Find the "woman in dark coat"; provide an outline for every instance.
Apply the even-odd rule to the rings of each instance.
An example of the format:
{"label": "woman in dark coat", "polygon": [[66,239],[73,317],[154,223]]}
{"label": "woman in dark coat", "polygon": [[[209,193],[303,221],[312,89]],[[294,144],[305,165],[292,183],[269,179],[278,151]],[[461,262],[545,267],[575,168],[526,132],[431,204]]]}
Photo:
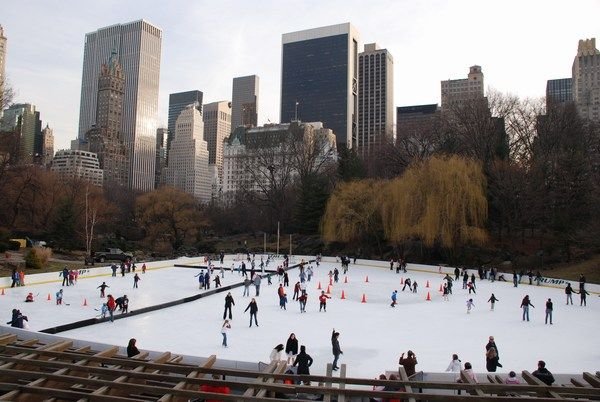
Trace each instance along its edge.
{"label": "woman in dark coat", "polygon": [[[293,365],[298,367],[297,374],[302,375],[310,375],[309,367],[312,365],[313,361],[312,357],[306,353],[306,349],[303,344],[300,348],[300,353],[297,355]],[[309,381],[302,381],[307,385],[309,385]]]}
{"label": "woman in dark coat", "polygon": [[486,355],[486,368],[488,372],[496,372],[496,368],[498,367],[502,367],[502,366],[499,362],[499,357],[497,353],[496,348],[492,346],[487,350]]}
{"label": "woman in dark coat", "polygon": [[137,347],[136,346],[136,340],[135,338],[131,338],[129,341],[127,348],[127,353],[128,357],[133,357],[139,354],[140,353]]}
{"label": "woman in dark coat", "polygon": [[298,354],[298,341],[294,333],[291,333],[286,343],[285,352],[286,353],[288,357],[287,362],[288,364],[292,364],[296,355]]}

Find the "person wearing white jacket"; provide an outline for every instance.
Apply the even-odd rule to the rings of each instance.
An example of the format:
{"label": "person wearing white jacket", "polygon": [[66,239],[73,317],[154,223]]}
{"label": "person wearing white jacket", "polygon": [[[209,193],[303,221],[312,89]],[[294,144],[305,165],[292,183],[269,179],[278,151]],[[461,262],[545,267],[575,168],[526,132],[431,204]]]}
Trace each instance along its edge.
{"label": "person wearing white jacket", "polygon": [[280,361],[282,358],[282,352],[284,348],[283,344],[279,344],[271,351],[270,356],[270,361],[271,363]]}
{"label": "person wearing white jacket", "polygon": [[455,373],[455,381],[458,381],[460,378],[460,372],[462,368],[462,364],[460,359],[459,359],[457,354],[453,354],[452,356],[452,360],[449,365],[447,369],[444,371],[448,372],[452,372]]}

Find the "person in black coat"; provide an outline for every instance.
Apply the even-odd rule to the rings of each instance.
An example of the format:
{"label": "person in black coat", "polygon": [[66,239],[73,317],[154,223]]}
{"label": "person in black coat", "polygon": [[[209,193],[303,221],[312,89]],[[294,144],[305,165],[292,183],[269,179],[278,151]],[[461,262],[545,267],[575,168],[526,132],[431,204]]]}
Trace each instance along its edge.
{"label": "person in black coat", "polygon": [[[300,353],[297,355],[293,365],[298,367],[297,374],[302,375],[310,375],[309,367],[312,365],[313,361],[312,357],[306,353],[306,349],[303,344],[300,348]],[[311,384],[307,381],[302,381],[306,386]]]}
{"label": "person in black coat", "polygon": [[232,317],[232,306],[236,304],[235,303],[233,298],[230,292],[229,291],[225,298],[225,307],[223,315],[223,319],[225,320],[227,311],[229,311],[229,318],[231,321]]}
{"label": "person in black coat", "polygon": [[539,362],[538,360],[538,369],[532,372],[532,375],[547,385],[552,385],[555,381],[554,377],[553,376],[550,371],[546,369],[546,365],[544,361],[540,360]]}
{"label": "person in black coat", "polygon": [[127,348],[127,354],[130,358],[135,356],[139,354],[140,353],[137,347],[136,346],[136,340],[135,338],[131,338],[129,341]]}
{"label": "person in black coat", "polygon": [[287,360],[288,364],[292,364],[293,363],[295,358],[298,353],[298,341],[294,333],[291,333],[286,343],[285,351],[288,357]]}
{"label": "person in black coat", "polygon": [[251,301],[248,305],[244,311],[245,312],[249,310],[250,310],[250,323],[249,327],[252,327],[252,319],[254,316],[255,325],[258,327],[257,317],[258,307],[255,299],[253,297]]}
{"label": "person in black coat", "polygon": [[333,367],[333,371],[338,370],[337,361],[338,363],[339,356],[344,353],[343,352],[340,347],[339,340],[339,332],[337,332],[333,329],[331,338],[332,346],[332,352],[334,356]]}

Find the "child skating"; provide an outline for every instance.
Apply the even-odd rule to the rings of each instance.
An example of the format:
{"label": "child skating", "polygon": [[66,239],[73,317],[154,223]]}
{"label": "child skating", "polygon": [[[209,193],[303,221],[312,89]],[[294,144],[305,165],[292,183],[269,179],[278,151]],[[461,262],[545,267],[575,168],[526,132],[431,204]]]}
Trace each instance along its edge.
{"label": "child skating", "polygon": [[466,304],[467,306],[467,314],[470,314],[471,310],[475,305],[474,304],[473,299],[469,299]]}

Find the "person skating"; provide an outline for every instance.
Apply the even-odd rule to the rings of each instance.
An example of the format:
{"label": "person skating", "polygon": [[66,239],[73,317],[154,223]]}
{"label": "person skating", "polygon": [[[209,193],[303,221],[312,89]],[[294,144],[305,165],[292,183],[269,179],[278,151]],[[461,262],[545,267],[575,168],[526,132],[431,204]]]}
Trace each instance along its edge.
{"label": "person skating", "polygon": [[107,297],[107,304],[110,321],[113,322],[114,320],[114,312],[116,308],[116,302],[112,295],[109,294]]}
{"label": "person skating", "polygon": [[582,289],[581,289],[579,293],[580,297],[580,306],[587,306],[586,297],[586,296],[590,294],[584,288]]}
{"label": "person skating", "polygon": [[285,352],[287,356],[287,363],[291,365],[294,361],[298,352],[298,340],[295,335],[294,333],[291,333],[287,341],[286,340]]}
{"label": "person skating", "polygon": [[456,266],[454,270],[455,280],[457,281],[459,280],[460,274],[460,269],[457,267]]}
{"label": "person skating", "polygon": [[106,318],[106,314],[108,313],[108,308],[106,303],[103,303],[100,309],[100,314],[101,318]]}
{"label": "person skating", "polygon": [[341,349],[339,341],[339,332],[337,332],[333,329],[331,338],[332,346],[332,351],[334,358],[332,366],[333,371],[338,370],[339,367],[337,366],[338,360],[340,356],[343,352]]}
{"label": "person skating", "polygon": [[395,307],[397,303],[397,290],[394,290],[392,293],[391,298],[392,302],[391,303],[391,307]]}
{"label": "person skating", "polygon": [[221,329],[221,333],[223,338],[222,342],[222,346],[226,348],[227,346],[228,348],[227,339],[227,334],[229,331],[231,327],[229,320],[225,319]]}
{"label": "person skating", "polygon": [[334,270],[334,274],[333,279],[335,283],[338,283],[339,281],[339,271],[336,267]]}
{"label": "person skating", "polygon": [[471,310],[475,305],[474,304],[473,299],[469,299],[466,303],[467,309],[467,314],[469,314]]}
{"label": "person skating", "polygon": [[[309,367],[312,365],[313,361],[312,357],[306,353],[306,349],[303,344],[300,348],[300,353],[296,357],[294,361],[293,366],[298,366],[297,373],[299,375],[310,375]],[[302,381],[306,385],[310,385],[310,381]]]}
{"label": "person skating", "polygon": [[528,295],[526,295],[523,299],[521,305],[522,310],[523,308],[523,313],[522,320],[525,321],[525,320],[529,321],[529,308],[530,306],[534,308],[536,307],[531,303],[531,302]]}
{"label": "person skating", "polygon": [[143,263],[142,268],[142,274],[145,274],[147,269],[147,267],[145,263]]}
{"label": "person skating", "polygon": [[468,291],[470,295],[472,291],[475,295],[476,294],[475,287],[474,283],[472,282],[468,282],[467,285]]}
{"label": "person skating", "polygon": [[135,338],[131,338],[129,341],[127,348],[127,354],[129,358],[133,357],[139,354],[140,352],[136,346],[136,342],[137,342]]}
{"label": "person skating", "polygon": [[573,302],[572,295],[574,292],[573,288],[572,288],[570,283],[567,283],[567,285],[565,289],[566,299],[566,304],[568,305],[570,301],[570,304],[573,305]]}
{"label": "person skating", "polygon": [[546,369],[546,365],[544,361],[540,360],[539,362],[538,360],[538,366],[537,370],[533,371],[532,375],[547,385],[552,385],[555,381],[554,377],[550,371]]}
{"label": "person skating", "polygon": [[280,297],[279,303],[280,305],[280,309],[288,310],[286,308],[287,300],[288,302],[287,295],[285,293],[281,296]]}
{"label": "person skating", "polygon": [[300,307],[300,311],[301,313],[305,313],[306,312],[307,294],[304,290],[298,299]]}
{"label": "person skating", "polygon": [[418,284],[416,280],[414,280],[412,286],[412,291],[413,293],[417,293]]}
{"label": "person skating", "polygon": [[243,297],[248,296],[249,298],[249,287],[251,283],[251,281],[246,275],[243,283],[244,288]]}
{"label": "person skating", "polygon": [[323,311],[322,310],[326,312],[326,307],[327,299],[331,298],[330,297],[326,295],[324,291],[322,291],[320,296],[319,297],[320,306],[319,307],[319,312]]}
{"label": "person skating", "polygon": [[476,277],[474,273],[472,273],[471,277],[471,281],[474,292],[476,288]]}
{"label": "person skating", "polygon": [[194,277],[198,277],[199,287],[198,289],[200,290],[204,288],[204,274],[203,269],[201,272],[196,275],[194,275]]}
{"label": "person skating", "polygon": [[298,300],[298,298],[300,294],[300,281],[298,281],[294,286],[293,300]]}
{"label": "person skating", "polygon": [[61,286],[65,286],[65,282],[68,287],[69,285],[69,271],[67,267],[65,266],[63,269],[61,274],[63,279],[62,284]]}
{"label": "person skating", "polygon": [[118,268],[116,264],[114,262],[111,266],[112,275],[110,276],[115,277],[116,277],[117,268]]}
{"label": "person skating", "polygon": [[462,369],[462,364],[457,354],[452,354],[452,359],[447,368],[445,371],[455,373],[455,381],[461,380],[460,379],[460,372]]}
{"label": "person skating", "polygon": [[121,312],[121,314],[125,314],[128,313],[128,308],[129,300],[127,296],[128,295],[124,295],[122,299]]}
{"label": "person skating", "polygon": [[99,286],[98,285],[97,289],[100,289],[100,297],[103,298],[105,297],[105,289],[110,287],[104,282]]}
{"label": "person skating", "polygon": [[443,286],[442,290],[443,294],[443,300],[445,301],[449,301],[449,288],[448,283],[444,283]]}
{"label": "person skating", "polygon": [[261,275],[257,274],[254,275],[253,281],[255,288],[255,297],[257,297],[260,295],[260,291],[261,281],[262,280]]}
{"label": "person skating", "polygon": [[24,315],[17,309],[13,309],[12,312],[12,316],[11,321],[10,321],[6,323],[11,325],[11,327],[12,327],[24,329],[27,325],[26,326],[25,322],[28,322],[28,317]]}
{"label": "person skating", "polygon": [[580,274],[579,283],[579,290],[580,292],[584,290],[585,289],[586,279],[584,275],[582,274]]}
{"label": "person skating", "polygon": [[34,297],[32,292],[29,292],[26,297],[25,302],[34,302]]}
{"label": "person skating", "polygon": [[232,318],[232,308],[235,304],[234,300],[230,292],[229,291],[225,298],[225,303],[223,316],[223,320],[225,320],[227,315],[227,312],[229,312],[229,320],[233,319]]}
{"label": "person skating", "polygon": [[58,305],[62,305],[63,295],[63,289],[60,289],[56,294],[56,304]]}
{"label": "person skating", "polygon": [[221,283],[219,275],[215,275],[214,279],[213,280],[215,283],[215,288],[217,288],[221,287]]}
{"label": "person skating", "polygon": [[416,355],[410,350],[408,350],[406,359],[403,352],[399,360],[399,365],[402,365],[404,368],[408,377],[410,377],[415,374],[416,370],[415,368],[418,363],[416,357]]}
{"label": "person skating", "polygon": [[498,299],[497,299],[493,293],[492,293],[489,299],[488,300],[489,303],[491,303],[491,308],[492,312],[494,310],[495,302],[500,300]]}
{"label": "person skating", "polygon": [[283,275],[283,285],[286,287],[290,286],[289,285],[289,277],[287,271],[285,271]]}
{"label": "person skating", "polygon": [[258,327],[257,317],[258,307],[255,299],[253,297],[248,305],[244,311],[245,312],[249,310],[250,310],[250,323],[249,327],[252,327],[252,319],[254,316],[254,321],[256,326]]}
{"label": "person skating", "polygon": [[499,362],[499,357],[495,346],[490,346],[492,347],[486,348],[486,368],[488,372],[496,372],[497,367],[502,367],[502,366]]}
{"label": "person skating", "polygon": [[489,336],[488,341],[488,342],[485,347],[487,351],[493,347],[496,351],[496,353],[499,359],[499,351],[497,345],[496,345],[494,336]]}
{"label": "person skating", "polygon": [[402,289],[403,292],[408,285],[409,290],[411,290],[411,279],[409,278],[407,278],[404,283],[404,285]]}
{"label": "person skating", "polygon": [[554,324],[552,322],[553,304],[550,298],[549,297],[546,303],[545,318],[545,324],[548,324],[548,320],[550,321],[550,325]]}
{"label": "person skating", "polygon": [[134,283],[133,288],[138,288],[138,283],[141,279],[137,273],[135,273],[134,278],[133,277]]}

